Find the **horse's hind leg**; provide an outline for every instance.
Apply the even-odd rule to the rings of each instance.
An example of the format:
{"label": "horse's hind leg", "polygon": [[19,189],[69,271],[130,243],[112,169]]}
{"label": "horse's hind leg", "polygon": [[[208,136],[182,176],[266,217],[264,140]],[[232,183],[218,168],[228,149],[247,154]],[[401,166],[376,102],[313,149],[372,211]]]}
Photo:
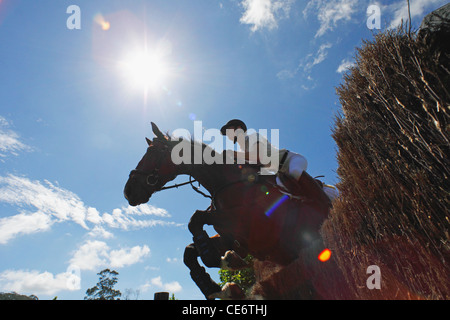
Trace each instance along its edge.
{"label": "horse's hind leg", "polygon": [[222,254],[217,246],[218,242],[214,243],[207,233],[207,232],[202,229],[205,224],[212,224],[210,220],[211,213],[197,210],[191,218],[188,227],[193,236],[194,244],[197,251],[203,262],[206,266],[210,268],[215,267],[220,267]]}
{"label": "horse's hind leg", "polygon": [[193,236],[194,243],[203,262],[208,268],[215,267],[230,270],[239,270],[248,267],[248,265],[235,251],[231,250],[232,246],[232,243],[227,243],[223,238],[216,236],[210,238],[203,228],[204,224],[213,225],[220,223],[215,212],[201,211],[197,210],[191,218],[188,227]]}
{"label": "horse's hind leg", "polygon": [[225,254],[221,259],[221,269],[229,270],[231,271],[235,271],[247,268],[251,267],[250,266],[239,254],[232,250],[228,250]]}
{"label": "horse's hind leg", "polygon": [[184,254],[184,262],[186,266],[190,269],[190,273],[191,277],[196,284],[208,300],[211,294],[221,291],[221,287],[211,279],[210,275],[206,271],[204,267],[201,267],[197,260],[198,256],[198,251],[195,244],[191,244],[186,247]]}

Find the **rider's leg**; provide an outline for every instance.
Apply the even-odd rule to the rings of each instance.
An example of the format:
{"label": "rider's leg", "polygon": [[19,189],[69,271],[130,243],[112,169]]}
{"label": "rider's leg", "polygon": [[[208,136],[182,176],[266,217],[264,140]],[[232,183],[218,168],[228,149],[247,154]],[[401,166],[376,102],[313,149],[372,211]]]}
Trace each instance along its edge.
{"label": "rider's leg", "polygon": [[297,180],[301,178],[302,173],[306,171],[308,164],[306,158],[298,154],[293,154],[288,161],[288,165],[289,165],[288,169],[289,175],[296,179]]}
{"label": "rider's leg", "polygon": [[322,186],[319,185],[317,181],[313,178],[305,171],[301,176],[298,181],[299,186],[302,191],[302,194],[308,198],[316,201],[320,209],[326,211],[331,207],[331,201],[324,191]]}
{"label": "rider's leg", "polygon": [[[296,183],[290,183],[290,188],[286,188],[294,194],[301,195],[318,202],[321,209],[326,210],[331,206],[330,198],[326,195],[322,187],[306,172],[307,162],[303,156],[294,153],[293,155],[289,154],[286,160],[285,167],[287,164],[288,168],[286,175],[289,175],[290,180],[295,180]],[[277,184],[284,186],[281,176],[277,174]],[[283,171],[287,170],[282,167]]]}
{"label": "rider's leg", "polygon": [[[295,179],[295,180],[299,180],[303,172],[305,172],[307,168],[308,164],[306,158],[299,154],[298,154],[290,152],[289,153],[281,171],[286,174]],[[290,189],[286,187],[278,176],[277,175],[276,180],[277,184],[286,189]]]}
{"label": "rider's leg", "polygon": [[[287,167],[288,166],[286,174],[293,178],[303,187],[308,186],[313,189],[313,193],[317,199],[321,199],[326,203],[333,200],[339,196],[338,190],[333,186],[323,185],[321,188],[323,192],[327,195],[328,199],[324,199],[322,192],[316,187],[317,181],[310,179],[310,177],[302,177],[303,172],[306,172],[307,166],[308,164],[306,159],[302,155],[293,153],[292,156],[290,152],[286,160]],[[278,176],[276,177],[277,184],[289,190],[290,189],[286,187]],[[286,168],[282,168],[285,169],[286,172]]]}

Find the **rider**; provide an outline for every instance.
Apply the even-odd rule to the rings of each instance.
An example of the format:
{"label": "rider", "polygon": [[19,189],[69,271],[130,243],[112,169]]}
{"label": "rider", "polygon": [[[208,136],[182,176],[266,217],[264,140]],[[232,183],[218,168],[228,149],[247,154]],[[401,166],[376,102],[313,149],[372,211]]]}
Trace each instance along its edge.
{"label": "rider", "polygon": [[[245,123],[238,119],[231,120],[221,128],[222,135],[225,135],[231,140],[238,143],[244,154],[245,160],[255,159],[260,163],[258,147],[267,147],[267,153],[271,154],[275,152],[279,152],[279,167],[277,172],[276,181],[279,186],[286,190],[296,188],[300,188],[304,194],[307,188],[311,192],[314,198],[321,198],[321,192],[317,187],[321,187],[329,199],[323,200],[326,201],[332,200],[338,196],[337,191],[335,187],[321,184],[320,186],[317,180],[315,180],[306,173],[308,163],[306,159],[303,155],[284,149],[277,149],[258,133],[254,133],[251,135],[247,135],[247,127]],[[294,180],[297,186],[290,184],[291,188],[287,188],[280,177],[284,175],[290,180],[282,179],[286,182]],[[239,152],[234,152],[234,158],[237,159],[241,156]],[[256,157],[252,158],[251,155],[255,155],[256,151]],[[244,139],[241,138],[244,134]]]}

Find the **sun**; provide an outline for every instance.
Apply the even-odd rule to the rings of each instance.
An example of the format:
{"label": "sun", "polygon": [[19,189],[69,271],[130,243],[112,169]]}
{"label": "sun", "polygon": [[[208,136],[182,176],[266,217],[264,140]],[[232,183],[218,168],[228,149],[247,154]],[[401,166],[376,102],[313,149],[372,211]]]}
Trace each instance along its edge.
{"label": "sun", "polygon": [[125,81],[134,88],[155,91],[156,91],[164,87],[169,73],[169,69],[163,55],[157,53],[147,52],[137,52],[130,54],[122,61],[121,66],[122,71],[125,77]]}

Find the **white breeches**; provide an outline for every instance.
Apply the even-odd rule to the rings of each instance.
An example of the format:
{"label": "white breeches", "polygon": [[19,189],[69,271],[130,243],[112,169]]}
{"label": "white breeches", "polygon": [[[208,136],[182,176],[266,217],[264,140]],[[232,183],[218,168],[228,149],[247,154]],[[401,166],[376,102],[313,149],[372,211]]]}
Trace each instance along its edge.
{"label": "white breeches", "polygon": [[[303,172],[306,171],[308,165],[307,161],[305,157],[299,154],[291,152],[290,151],[280,171],[287,174],[292,177],[298,180]],[[278,176],[277,175],[276,180],[278,185],[284,188],[285,188]]]}
{"label": "white breeches", "polygon": [[[297,153],[289,152],[285,162],[282,167],[280,171],[287,174],[292,177],[298,180],[304,171],[306,171],[308,165],[307,161],[305,157]],[[337,188],[333,186],[327,185],[322,186],[324,191],[330,199],[332,201],[339,196],[339,192]],[[277,184],[287,190],[277,175],[276,180]]]}

